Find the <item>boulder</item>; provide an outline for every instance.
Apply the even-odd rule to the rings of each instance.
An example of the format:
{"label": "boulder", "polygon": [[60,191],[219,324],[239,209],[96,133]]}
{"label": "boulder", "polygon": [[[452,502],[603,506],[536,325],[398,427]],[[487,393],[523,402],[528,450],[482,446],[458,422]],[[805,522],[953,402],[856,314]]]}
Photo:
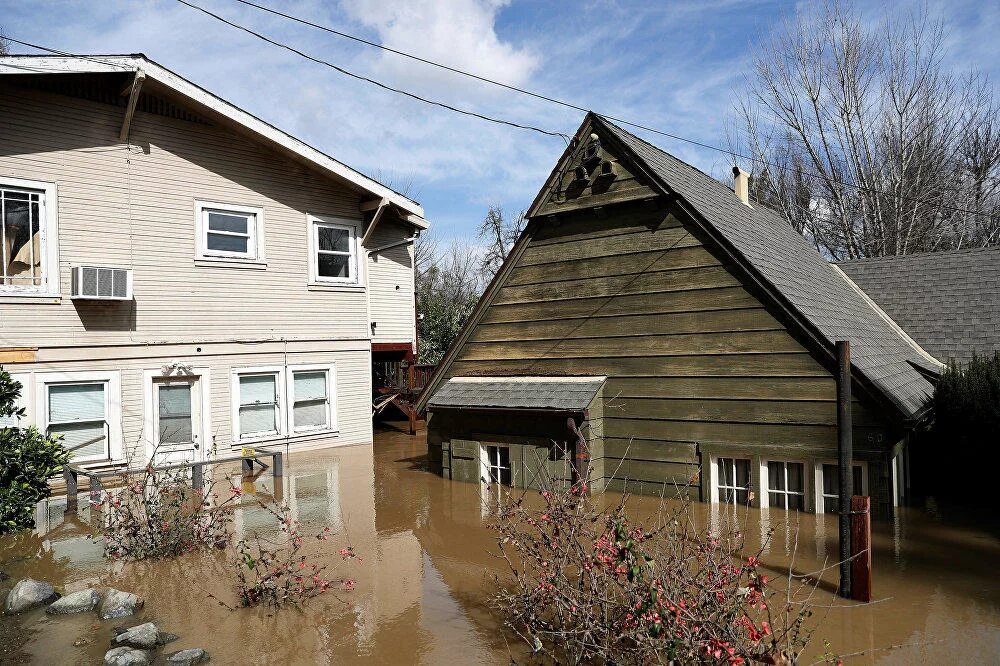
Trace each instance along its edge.
{"label": "boulder", "polygon": [[46,605],[59,598],[52,585],[31,579],[23,579],[16,584],[7,597],[5,608],[5,614],[13,614]]}
{"label": "boulder", "polygon": [[114,643],[120,645],[134,648],[145,649],[152,649],[156,647],[160,644],[160,633],[155,624],[151,622],[143,623],[118,634],[114,639]]}
{"label": "boulder", "polygon": [[100,595],[96,589],[90,588],[66,595],[57,600],[46,608],[46,612],[50,614],[69,614],[93,611],[98,605],[100,601]]}
{"label": "boulder", "polygon": [[114,589],[109,589],[105,594],[101,605],[100,614],[101,619],[108,619],[126,617],[134,614],[142,608],[144,603],[140,598],[131,593],[124,592]]}
{"label": "boulder", "polygon": [[182,666],[194,666],[192,665],[208,662],[210,658],[208,653],[204,650],[200,648],[192,648],[175,652],[167,655],[166,660],[167,664]]}
{"label": "boulder", "polygon": [[111,649],[105,654],[104,661],[104,666],[146,666],[150,663],[149,658],[145,652],[125,646]]}

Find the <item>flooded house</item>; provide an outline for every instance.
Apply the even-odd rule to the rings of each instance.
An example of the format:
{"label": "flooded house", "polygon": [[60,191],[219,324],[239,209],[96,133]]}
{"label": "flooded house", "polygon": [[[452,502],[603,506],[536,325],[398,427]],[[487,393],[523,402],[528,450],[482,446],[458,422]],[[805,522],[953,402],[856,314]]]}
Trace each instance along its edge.
{"label": "flooded house", "polygon": [[280,446],[293,450],[372,442],[372,368],[375,354],[406,355],[416,345],[412,240],[427,225],[420,205],[144,57],[132,56],[3,56],[0,65],[0,362],[21,384],[25,423],[63,436],[78,463],[100,468],[122,463],[126,458],[193,461],[246,446]]}
{"label": "flooded house", "polygon": [[589,114],[529,209],[526,228],[424,392],[418,405],[428,412],[428,450],[433,466],[448,478],[487,485],[534,487],[545,472],[566,478],[582,472],[576,456],[589,454],[589,476],[594,488],[686,495],[704,501],[826,512],[838,510],[836,341],[848,340],[852,347],[854,487],[884,514],[906,494],[907,441],[928,421],[934,379],[943,368],[841,270],[830,264],[774,211],[749,199],[747,174],[737,168],[732,188],[596,115]]}

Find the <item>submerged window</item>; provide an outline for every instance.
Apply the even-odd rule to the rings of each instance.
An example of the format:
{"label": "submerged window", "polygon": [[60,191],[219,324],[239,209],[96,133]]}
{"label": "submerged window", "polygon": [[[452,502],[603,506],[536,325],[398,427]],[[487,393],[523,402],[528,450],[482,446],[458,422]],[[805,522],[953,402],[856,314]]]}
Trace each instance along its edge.
{"label": "submerged window", "polygon": [[239,376],[239,413],[238,417],[239,439],[280,434],[280,404],[278,390],[278,372],[261,374],[245,374]]}
{"label": "submerged window", "polygon": [[805,510],[805,490],[804,467],[803,463],[776,461],[769,461],[767,465],[768,475],[768,506],[791,510]]}
{"label": "submerged window", "polygon": [[348,224],[341,224],[324,220],[312,218],[312,250],[311,267],[312,277],[315,282],[341,284],[355,284],[359,282],[358,272],[356,226]]}
{"label": "submerged window", "polygon": [[[838,513],[840,509],[839,494],[840,489],[839,464],[822,464],[822,470],[823,484],[822,497],[824,513]],[[860,464],[854,464],[852,471],[853,494],[864,494],[864,479],[863,469]]]}
{"label": "submerged window", "polygon": [[325,370],[293,371],[292,376],[292,427],[294,431],[300,431],[324,429],[330,428],[329,371]]}
{"label": "submerged window", "polygon": [[203,258],[215,259],[260,260],[261,235],[263,210],[255,208],[198,202],[199,256]]}
{"label": "submerged window", "polygon": [[750,463],[749,459],[717,458],[718,482],[718,500],[724,503],[747,504],[749,500],[750,476]]}
{"label": "submerged window", "polygon": [[63,446],[72,453],[72,461],[91,461],[109,458],[107,406],[107,382],[96,382],[61,384],[50,384],[46,386],[47,394],[47,418],[46,429],[49,435],[59,434],[63,435]]}
{"label": "submerged window", "polygon": [[512,471],[510,459],[510,451],[509,447],[489,445],[483,447],[485,473],[484,478],[488,483],[506,486],[512,486]]}

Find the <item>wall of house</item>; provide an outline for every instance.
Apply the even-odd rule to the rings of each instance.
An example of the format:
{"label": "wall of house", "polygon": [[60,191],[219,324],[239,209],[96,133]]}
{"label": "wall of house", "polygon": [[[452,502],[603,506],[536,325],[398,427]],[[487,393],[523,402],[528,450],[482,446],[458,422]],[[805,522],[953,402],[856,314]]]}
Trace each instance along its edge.
{"label": "wall of house", "polygon": [[[665,484],[686,494],[708,498],[701,485],[710,456],[725,451],[805,462],[836,457],[836,388],[834,378],[687,225],[662,206],[652,207],[648,202],[606,207],[600,216],[589,208],[535,221],[530,241],[445,375],[606,375],[602,417],[597,425],[604,442],[604,460],[595,461],[609,488],[658,493]],[[899,437],[866,401],[854,401],[855,447],[858,458],[871,460],[872,485],[884,504],[888,471],[885,462],[886,444]]]}
{"label": "wall of house", "polygon": [[[57,184],[61,299],[0,299],[3,346],[65,346],[219,340],[281,339],[366,339],[370,337],[365,288],[309,285],[308,214],[332,215],[362,225],[358,194],[225,128],[137,111],[131,125],[130,147],[118,143],[124,110],[120,107],[68,96],[0,84],[0,176],[51,182]],[[246,266],[196,260],[195,200],[201,200],[263,208],[265,265]],[[69,300],[71,267],[83,263],[133,268],[135,302],[106,304]],[[409,291],[412,313],[412,278],[405,282],[398,276],[408,250],[404,248],[385,261],[367,263],[369,279],[380,293],[391,283]],[[379,240],[406,238],[403,226],[386,224]],[[376,310],[387,308],[382,297],[376,300]]]}
{"label": "wall of house", "polygon": [[[370,320],[376,323],[372,340],[377,343],[410,342],[415,341],[415,319],[413,243],[400,245],[368,257],[369,290],[371,302]],[[399,224],[382,221],[377,225],[367,245],[369,250],[384,246],[412,237],[412,230]]]}

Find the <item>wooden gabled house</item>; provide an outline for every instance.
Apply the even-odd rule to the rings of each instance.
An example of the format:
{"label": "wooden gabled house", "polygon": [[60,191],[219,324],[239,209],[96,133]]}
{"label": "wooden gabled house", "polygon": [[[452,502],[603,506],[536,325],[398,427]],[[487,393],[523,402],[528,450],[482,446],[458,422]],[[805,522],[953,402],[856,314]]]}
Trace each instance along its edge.
{"label": "wooden gabled house", "polygon": [[735,190],[595,114],[589,114],[529,210],[527,227],[422,396],[420,407],[429,413],[428,446],[433,465],[451,479],[529,487],[537,484],[541,466],[561,474],[580,436],[587,440],[592,486],[659,493],[666,484],[708,502],[735,502],[823,512],[835,510],[837,495],[835,341],[849,339],[853,346],[855,486],[885,512],[903,493],[907,434],[925,422],[933,379],[941,367],[859,289],[771,210],[747,199],[746,175],[737,170]]}

